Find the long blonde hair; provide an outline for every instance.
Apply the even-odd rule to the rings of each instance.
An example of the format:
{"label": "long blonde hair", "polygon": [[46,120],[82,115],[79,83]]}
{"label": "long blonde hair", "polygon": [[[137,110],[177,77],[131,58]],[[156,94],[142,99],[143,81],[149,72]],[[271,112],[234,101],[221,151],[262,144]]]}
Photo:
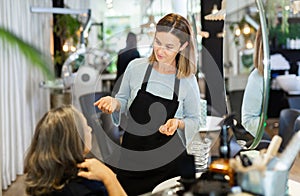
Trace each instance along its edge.
{"label": "long blonde hair", "polygon": [[84,132],[83,127],[80,125],[82,120],[81,114],[72,106],[63,106],[49,111],[41,118],[36,127],[32,141],[25,159],[25,167],[24,172],[26,175],[25,184],[26,182],[26,192],[30,195],[36,196],[43,195],[49,195],[52,191],[62,189],[65,184],[71,179],[76,177],[78,171],[76,165],[84,160],[84,141],[83,143]]}
{"label": "long blonde hair", "polygon": [[[166,32],[171,33],[179,39],[182,46],[186,41],[188,43],[187,47],[177,54],[176,59],[176,65],[178,70],[177,77],[180,78],[187,77],[191,75],[196,73],[196,64],[195,62],[196,58],[195,47],[192,29],[190,24],[187,19],[179,15],[174,13],[170,13],[165,16],[161,19],[159,21],[156,26],[156,32]],[[156,56],[155,58],[154,50],[152,50],[152,54],[149,58],[149,62],[152,64],[157,61]]]}
{"label": "long blonde hair", "polygon": [[263,59],[264,58],[263,51],[262,34],[261,28],[258,28],[257,32],[256,33],[255,43],[254,47],[254,51],[253,60],[254,66],[258,71],[262,76],[264,72],[264,68]]}

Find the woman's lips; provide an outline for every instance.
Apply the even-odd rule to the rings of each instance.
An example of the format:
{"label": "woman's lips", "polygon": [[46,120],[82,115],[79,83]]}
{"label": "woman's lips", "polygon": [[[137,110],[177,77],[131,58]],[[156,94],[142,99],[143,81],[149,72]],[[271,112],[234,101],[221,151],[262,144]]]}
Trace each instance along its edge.
{"label": "woman's lips", "polygon": [[162,58],[163,60],[163,56],[159,55],[157,55],[157,58],[161,60]]}

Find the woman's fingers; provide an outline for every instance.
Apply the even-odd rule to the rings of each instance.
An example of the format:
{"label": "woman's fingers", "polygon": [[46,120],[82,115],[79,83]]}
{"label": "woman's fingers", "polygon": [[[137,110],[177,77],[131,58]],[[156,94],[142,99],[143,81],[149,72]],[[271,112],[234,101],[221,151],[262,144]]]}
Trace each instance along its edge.
{"label": "woman's fingers", "polygon": [[177,119],[171,119],[167,122],[168,124],[168,126],[170,130],[175,131],[176,130],[178,126]]}
{"label": "woman's fingers", "polygon": [[84,171],[79,171],[77,175],[84,178],[91,179],[90,176],[90,172]]}
{"label": "woman's fingers", "polygon": [[161,133],[169,136],[174,134],[176,131],[179,125],[178,120],[179,119],[169,119],[164,125],[160,126],[159,130]]}
{"label": "woman's fingers", "polygon": [[160,125],[159,131],[164,134],[165,134],[165,133],[167,130],[165,126],[163,124],[161,127]]}
{"label": "woman's fingers", "polygon": [[85,163],[86,162],[83,162],[76,165],[78,166],[76,167],[81,168],[86,168]]}
{"label": "woman's fingers", "polygon": [[112,100],[113,98],[109,96],[105,96],[107,97],[104,97],[95,102],[94,105],[98,107],[99,109],[105,113],[107,113],[111,114],[113,111],[112,104]]}
{"label": "woman's fingers", "polygon": [[101,99],[97,100],[94,104],[94,106],[98,106],[100,102]]}
{"label": "woman's fingers", "polygon": [[110,105],[106,103],[105,103],[101,106],[102,107],[98,109],[101,109],[103,112],[111,114],[112,113],[112,109],[111,105]]}
{"label": "woman's fingers", "polygon": [[161,133],[166,135],[169,136],[174,134],[174,130],[173,132],[172,129],[168,128],[166,125],[162,125],[162,127],[161,125],[159,129],[160,133]]}
{"label": "woman's fingers", "polygon": [[77,175],[81,177],[83,177],[89,179],[90,179],[90,174],[88,166],[89,168],[89,163],[88,165],[87,160],[84,161],[84,162],[77,164],[77,167],[80,169]]}
{"label": "woman's fingers", "polygon": [[76,165],[80,169],[77,175],[81,177],[83,177],[89,179],[97,180],[101,180],[101,177],[98,176],[99,173],[101,173],[101,170],[104,171],[101,162],[96,159],[92,158],[93,159],[85,159],[85,161]]}

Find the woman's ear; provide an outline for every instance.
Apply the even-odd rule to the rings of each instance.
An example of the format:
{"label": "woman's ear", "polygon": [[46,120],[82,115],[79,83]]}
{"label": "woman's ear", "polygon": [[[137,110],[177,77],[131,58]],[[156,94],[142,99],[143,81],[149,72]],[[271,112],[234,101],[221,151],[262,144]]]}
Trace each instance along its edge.
{"label": "woman's ear", "polygon": [[188,44],[187,40],[180,48],[179,51],[181,51],[185,49],[188,45]]}

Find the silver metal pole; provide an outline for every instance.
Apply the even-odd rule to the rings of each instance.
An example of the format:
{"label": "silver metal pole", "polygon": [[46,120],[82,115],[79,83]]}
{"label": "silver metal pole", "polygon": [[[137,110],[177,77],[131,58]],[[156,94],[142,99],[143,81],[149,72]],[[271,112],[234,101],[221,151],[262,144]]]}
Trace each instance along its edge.
{"label": "silver metal pole", "polygon": [[30,7],[30,11],[34,13],[45,13],[62,14],[88,14],[89,10],[87,9],[77,9],[61,8],[51,8],[35,7]]}

